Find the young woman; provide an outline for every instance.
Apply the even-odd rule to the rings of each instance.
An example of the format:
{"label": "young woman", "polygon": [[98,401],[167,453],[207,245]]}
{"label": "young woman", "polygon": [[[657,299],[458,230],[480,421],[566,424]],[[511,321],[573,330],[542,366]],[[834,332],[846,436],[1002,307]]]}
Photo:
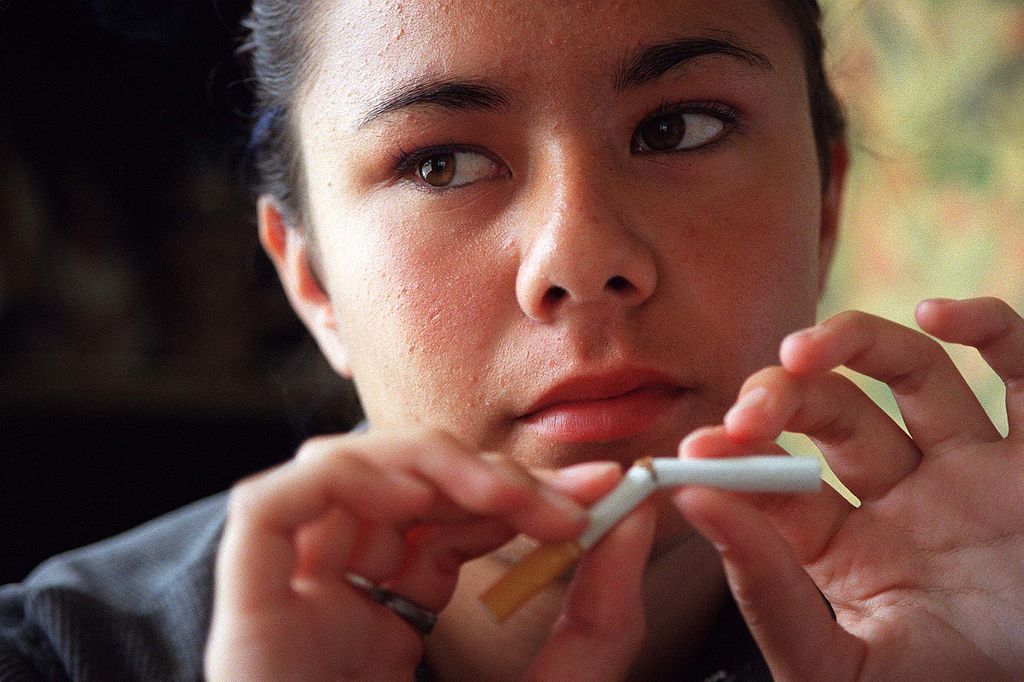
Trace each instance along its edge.
{"label": "young woman", "polygon": [[[1000,678],[1024,671],[1024,592],[1018,568],[1024,555],[1024,514],[1017,503],[1024,460],[1024,321],[995,299],[922,302],[917,317],[925,333],[977,347],[1006,383],[1010,436],[999,435],[939,345],[921,333],[854,311],[811,327],[832,256],[846,159],[841,120],[822,72],[816,2],[808,0],[632,2],[256,2],[249,23],[255,70],[266,110],[259,127],[266,190],[259,203],[260,234],[293,305],[339,374],[354,377],[369,423],[360,433],[314,439],[288,463],[240,484],[231,494],[210,597],[209,566],[224,514],[223,500],[210,501],[117,544],[65,561],[4,602],[24,614],[9,627],[2,662],[104,670],[84,622],[103,624],[109,673],[196,675],[201,654],[210,679],[490,678],[593,679],[755,675],[760,669],[728,622],[730,589],[771,672],[780,679]],[[809,434],[863,504],[855,510],[830,489],[814,495],[740,495],[686,487],[638,508],[583,558],[572,576],[553,585],[502,626],[493,623],[477,598],[534,540],[573,538],[585,525],[584,508],[612,488],[626,465],[643,456],[722,457],[778,450],[771,442],[783,429]],[[890,384],[907,425],[906,433],[833,368],[841,364]],[[148,550],[164,570],[128,570],[87,581],[105,556],[128,562]],[[66,585],[76,582],[92,602],[71,604]],[[187,532],[189,550],[153,548]],[[49,625],[57,611],[76,631]]]}

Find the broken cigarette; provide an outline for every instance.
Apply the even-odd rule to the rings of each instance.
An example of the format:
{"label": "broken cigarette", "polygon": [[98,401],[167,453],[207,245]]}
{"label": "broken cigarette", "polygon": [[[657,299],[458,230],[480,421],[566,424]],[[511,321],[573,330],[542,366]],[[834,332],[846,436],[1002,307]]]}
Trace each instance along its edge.
{"label": "broken cigarette", "polygon": [[651,458],[639,460],[627,471],[622,480],[610,493],[591,507],[589,525],[578,538],[566,542],[540,545],[514,566],[479,598],[500,624],[541,589],[567,570],[587,550],[596,544],[600,538],[656,489],[684,485],[702,485],[731,490],[758,492],[802,492],[819,490],[821,480],[821,466],[816,457],[748,456],[716,459],[693,459]]}

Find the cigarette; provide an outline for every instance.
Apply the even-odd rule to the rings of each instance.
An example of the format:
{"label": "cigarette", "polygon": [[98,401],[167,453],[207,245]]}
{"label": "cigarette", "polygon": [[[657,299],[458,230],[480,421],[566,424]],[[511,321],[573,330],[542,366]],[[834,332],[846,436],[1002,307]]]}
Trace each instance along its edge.
{"label": "cigarette", "polygon": [[479,598],[500,624],[543,588],[571,567],[584,552],[592,547],[616,524],[657,489],[685,485],[701,485],[736,491],[761,492],[812,492],[820,489],[821,467],[817,458],[760,455],[717,459],[650,458],[639,460],[628,470],[620,483],[606,496],[591,507],[588,526],[578,538],[566,542],[540,545],[514,566]]}

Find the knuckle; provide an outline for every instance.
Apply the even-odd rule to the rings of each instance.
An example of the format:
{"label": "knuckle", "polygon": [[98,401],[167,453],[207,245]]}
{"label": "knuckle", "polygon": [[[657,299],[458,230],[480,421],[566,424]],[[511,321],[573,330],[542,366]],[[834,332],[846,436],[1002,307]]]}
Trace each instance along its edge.
{"label": "knuckle", "polygon": [[930,367],[945,361],[948,357],[942,345],[936,340],[928,336],[913,331],[915,340],[918,346],[916,350],[921,365]]}
{"label": "knuckle", "polygon": [[974,345],[980,349],[994,346],[1005,339],[1013,336],[1015,332],[1022,332],[1024,327],[1024,321],[1009,304],[999,299],[991,298],[985,299],[991,310],[992,326]]}
{"label": "knuckle", "polygon": [[240,481],[233,486],[229,493],[228,500],[228,512],[229,518],[251,518],[261,507],[263,475],[255,475]]}
{"label": "knuckle", "polygon": [[314,436],[303,442],[297,450],[295,454],[294,459],[299,462],[309,462],[321,458],[333,448],[329,447],[334,439],[327,436]]}
{"label": "knuckle", "polygon": [[1000,317],[1009,321],[1020,318],[1013,308],[1005,300],[992,296],[984,296],[977,299],[978,303],[988,308],[994,313]]}
{"label": "knuckle", "polygon": [[930,373],[941,364],[951,361],[942,346],[935,340],[925,335],[914,332],[913,362],[909,366],[899,368],[883,379],[893,391],[905,395],[917,394],[928,382]]}
{"label": "knuckle", "polygon": [[306,467],[328,466],[347,458],[354,458],[359,454],[363,454],[363,449],[353,444],[353,436],[346,435],[320,435],[309,438],[300,445],[293,458],[293,462]]}
{"label": "knuckle", "polygon": [[836,444],[852,440],[855,436],[860,423],[858,417],[862,403],[860,399],[863,393],[851,379],[831,371],[820,378],[817,389],[794,420],[800,422],[800,427],[813,430],[815,437],[826,443]]}
{"label": "knuckle", "polygon": [[863,329],[868,327],[879,318],[865,312],[858,310],[845,310],[835,314],[826,320],[824,324],[831,327],[846,329]]}

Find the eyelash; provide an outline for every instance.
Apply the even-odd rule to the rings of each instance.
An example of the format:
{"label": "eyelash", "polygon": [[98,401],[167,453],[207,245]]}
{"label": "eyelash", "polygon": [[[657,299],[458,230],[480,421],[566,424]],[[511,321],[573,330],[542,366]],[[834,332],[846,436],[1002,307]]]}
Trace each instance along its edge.
{"label": "eyelash", "polygon": [[657,107],[642,118],[639,125],[652,118],[672,113],[705,113],[713,115],[731,124],[737,124],[739,120],[739,113],[734,107],[718,101],[697,101],[675,102],[664,99]]}
{"label": "eyelash", "polygon": [[[666,152],[640,152],[644,153],[691,153],[718,143],[730,135],[741,126],[740,113],[733,107],[717,101],[697,102],[674,102],[665,100],[639,120],[637,128],[653,118],[670,114],[700,113],[714,116],[722,120],[728,128],[720,137],[698,148]],[[408,151],[400,145],[398,153],[393,155],[392,163],[395,178],[404,178],[412,173],[424,162],[434,156],[459,152],[475,152],[490,156],[483,148],[456,143],[452,137],[447,143],[418,148]],[[414,181],[414,186],[425,191],[438,192],[457,188],[431,187],[427,188]],[[632,136],[630,142],[632,148]]]}
{"label": "eyelash", "polygon": [[[408,151],[403,147],[399,147],[398,153],[394,154],[392,162],[394,170],[394,176],[399,179],[404,178],[412,173],[424,162],[432,157],[445,154],[452,154],[458,152],[476,152],[491,157],[484,149],[476,146],[456,143],[454,139],[449,138],[449,142],[415,149]],[[425,191],[434,192],[446,191],[450,189],[458,189],[458,187],[423,187],[420,183],[413,182],[414,186]]]}
{"label": "eyelash", "polygon": [[638,129],[651,119],[670,114],[707,114],[719,119],[725,124],[726,128],[720,136],[705,144],[695,148],[661,152],[643,151],[638,153],[650,154],[652,153],[665,154],[693,153],[702,151],[721,142],[743,126],[740,112],[735,108],[719,101],[675,102],[663,100],[657,107],[641,118],[635,129]]}

